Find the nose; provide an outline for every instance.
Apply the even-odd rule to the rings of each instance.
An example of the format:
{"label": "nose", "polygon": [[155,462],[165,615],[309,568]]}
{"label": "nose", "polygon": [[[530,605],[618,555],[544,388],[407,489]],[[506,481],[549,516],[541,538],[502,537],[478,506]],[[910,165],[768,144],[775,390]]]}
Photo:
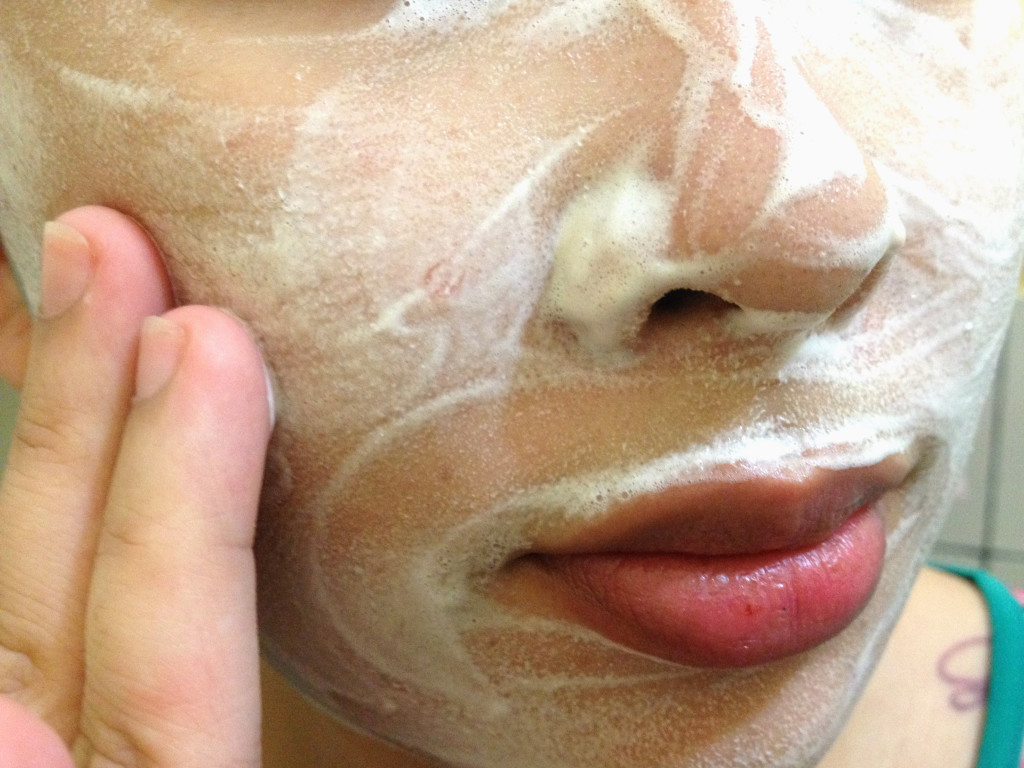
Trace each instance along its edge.
{"label": "nose", "polygon": [[[878,264],[903,242],[904,230],[876,168],[827,108],[779,37],[769,34],[768,21],[752,12],[744,19],[733,9],[725,22],[669,25],[686,59],[686,70],[671,109],[648,108],[647,115],[663,115],[643,143],[637,140],[597,173],[589,187],[568,198],[558,229],[551,272],[542,310],[548,319],[568,328],[580,344],[596,352],[612,352],[634,344],[654,305],[669,293],[686,290],[711,294],[734,307],[732,328],[754,333],[809,328],[825,321],[855,294]],[[671,5],[700,9],[706,23],[709,6],[737,8],[743,4],[701,2]]]}

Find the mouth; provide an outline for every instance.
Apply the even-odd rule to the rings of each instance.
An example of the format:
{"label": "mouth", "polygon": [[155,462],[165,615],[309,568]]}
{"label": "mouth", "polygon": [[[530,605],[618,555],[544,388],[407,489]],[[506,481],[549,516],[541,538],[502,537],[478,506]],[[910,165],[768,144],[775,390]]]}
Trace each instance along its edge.
{"label": "mouth", "polygon": [[598,520],[538,536],[531,551],[510,562],[494,586],[497,599],[535,613],[576,623],[637,651],[690,667],[741,668],[777,661],[818,646],[848,627],[868,602],[881,575],[886,547],[885,508],[909,477],[912,462],[901,453],[873,465],[836,470],[819,468],[752,477],[741,470],[723,480],[674,486],[614,505]]}

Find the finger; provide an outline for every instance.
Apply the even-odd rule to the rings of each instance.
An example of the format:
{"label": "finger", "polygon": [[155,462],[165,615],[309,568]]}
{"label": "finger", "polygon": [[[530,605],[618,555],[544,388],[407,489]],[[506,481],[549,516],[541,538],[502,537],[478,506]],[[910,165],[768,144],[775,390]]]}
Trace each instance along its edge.
{"label": "finger", "polygon": [[0,249],[0,377],[15,388],[20,388],[25,374],[29,349],[32,323],[28,310],[15,281],[13,273],[2,249]]}
{"label": "finger", "polygon": [[140,350],[138,398],[126,425],[97,554],[87,622],[87,673],[81,739],[74,752],[81,764],[98,755],[114,764],[177,768],[258,765],[260,712],[254,566],[252,547],[265,452],[271,428],[266,378],[259,351],[242,326],[227,315],[207,308],[190,307],[172,311],[163,319],[147,321]]}
{"label": "finger", "polygon": [[74,768],[71,756],[61,738],[35,714],[12,700],[0,696],[0,765],[4,768]]}
{"label": "finger", "polygon": [[45,238],[41,316],[35,326],[19,411],[0,495],[0,689],[45,717],[68,740],[77,731],[82,672],[84,608],[102,509],[131,393],[139,326],[145,316],[166,311],[171,296],[159,256],[144,233],[129,220],[107,209],[80,209],[61,218],[62,224],[49,227]]}

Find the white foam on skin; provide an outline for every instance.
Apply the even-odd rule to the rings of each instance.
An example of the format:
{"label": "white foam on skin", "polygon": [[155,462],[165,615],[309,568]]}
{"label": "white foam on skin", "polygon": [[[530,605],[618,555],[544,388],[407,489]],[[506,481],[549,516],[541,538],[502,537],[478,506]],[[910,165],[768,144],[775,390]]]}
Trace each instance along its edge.
{"label": "white foam on skin", "polygon": [[71,88],[92,93],[97,100],[104,102],[111,108],[128,106],[137,107],[145,105],[155,106],[163,102],[179,102],[171,88],[157,88],[142,86],[129,82],[104,78],[74,69],[66,65],[58,65],[60,76]]}
{"label": "white foam on skin", "polygon": [[440,2],[429,0],[397,0],[393,9],[384,19],[382,23],[402,33],[422,31],[425,24],[434,29],[449,29],[455,25],[477,25],[484,24],[496,14],[505,10],[514,3],[509,0],[457,0],[453,2]]}
{"label": "white foam on skin", "polygon": [[[403,716],[401,740],[459,764],[511,767],[553,763],[542,735],[550,732],[552,712],[537,706],[530,730],[539,736],[528,748],[518,737],[526,714],[515,702],[516,691],[560,693],[620,687],[698,674],[653,659],[644,674],[530,676],[497,685],[463,642],[467,631],[488,627],[534,627],[525,619],[496,607],[475,592],[477,581],[530,543],[528,532],[540,509],[586,520],[602,515],[606,499],[650,492],[671,482],[708,480],[707,467],[743,465],[750,474],[868,465],[909,447],[918,434],[957,448],[917,481],[943,483],[941,477],[963,461],[979,399],[961,396],[980,391],[992,366],[1004,304],[979,323],[989,338],[953,379],[934,383],[933,394],[895,397],[887,409],[868,396],[863,411],[818,420],[798,433],[758,418],[715,442],[649,462],[603,469],[526,489],[475,514],[437,546],[422,545],[414,558],[391,564],[393,580],[378,590],[365,583],[344,603],[333,589],[319,595],[338,636],[360,661],[341,676],[387,719]],[[445,355],[435,356],[410,398],[429,397],[378,428],[345,462],[322,497],[324,513],[332,514],[331,501],[379,457],[468,404],[502,398],[514,385],[512,370],[530,353],[520,341],[529,313],[494,327],[480,307],[499,305],[508,290],[575,330],[575,338],[596,353],[618,354],[654,299],[677,287],[714,291],[730,270],[730,254],[670,253],[666,223],[686,166],[681,162],[669,180],[656,180],[645,168],[645,146],[639,145],[595,183],[566,200],[557,221],[542,218],[557,164],[538,159],[500,202],[481,213],[486,224],[451,263],[452,280],[478,255],[516,260],[516,251],[494,251],[496,234],[527,233],[515,248],[542,255],[554,243],[543,269],[514,270],[464,299],[459,322],[419,327]],[[964,326],[948,322],[946,314],[994,281],[1008,279],[1014,254],[986,232],[1013,230],[1010,214],[958,209],[952,233],[928,231],[952,202],[941,192],[928,204],[912,193],[917,181],[889,167],[884,173],[890,205],[873,230],[827,241],[822,252],[806,255],[866,272],[908,239],[913,254],[927,245],[928,268],[972,276],[969,286],[954,282],[935,292],[923,263],[893,267],[897,286],[920,285],[921,304],[894,309],[883,302],[885,322],[874,328],[870,319],[856,316],[843,326],[823,325],[831,313],[786,313],[743,307],[730,319],[734,333],[772,334],[804,329],[804,338],[777,372],[781,381],[818,385],[844,383],[866,392],[891,386],[907,373],[956,352]],[[774,112],[752,98],[749,74],[762,4],[732,5],[745,20],[739,58],[709,54],[702,59],[680,111],[706,117],[711,82],[742,93],[747,115],[785,137],[776,178],[751,228],[835,179],[864,180],[866,158],[807,84],[792,58],[784,68],[784,109]],[[908,572],[895,567],[859,627],[873,640],[855,654],[857,670],[832,696],[847,699],[868,674],[879,643],[881,620],[893,615]],[[430,732],[437,725],[410,709],[416,700],[374,685],[377,671],[431,700],[436,696],[468,714],[465,741],[440,745]],[[542,32],[594,34],[619,20],[606,1],[585,14],[588,24],[574,24],[567,4],[545,12],[529,32],[533,41]],[[338,125],[328,94],[309,114],[327,117],[292,159],[297,190]],[[707,49],[676,5],[645,3],[642,8],[687,51]],[[488,359],[470,385],[430,396],[431,379],[461,364],[455,351],[471,349]],[[808,754],[803,735],[820,726],[818,720],[799,720],[783,704],[768,708],[766,717],[788,717],[796,744],[786,754],[786,765],[804,765]],[[599,647],[607,642],[585,630],[538,621],[538,637],[551,632]],[[894,549],[923,536],[921,517],[915,511],[890,534]],[[371,346],[383,335],[402,335],[412,330],[404,322],[372,325],[373,333],[343,340]],[[419,22],[444,26],[443,12],[432,15],[401,11],[387,23],[411,30]],[[730,759],[724,742],[704,757],[707,765],[758,764],[749,751]],[[400,314],[387,310],[381,316],[406,318],[409,306],[430,306],[430,294],[422,291],[399,298]],[[974,258],[948,245],[958,231],[975,233]],[[485,24],[484,4],[460,7],[459,19]],[[333,677],[307,668],[307,686],[334,689]],[[569,158],[573,140],[567,136],[542,158]],[[681,146],[704,125],[697,119],[678,133]],[[899,356],[864,361],[874,350],[899,349]],[[517,753],[492,726],[507,722]],[[293,189],[284,198],[290,205],[299,199]],[[334,576],[324,571],[319,582],[329,585]],[[476,337],[502,343],[474,344]]]}
{"label": "white foam on skin", "polygon": [[[727,283],[749,266],[752,254],[742,251],[703,252],[697,244],[674,242],[667,231],[680,186],[688,170],[686,162],[677,163],[671,180],[659,184],[646,175],[643,158],[632,157],[621,167],[610,170],[598,188],[586,190],[571,202],[563,218],[544,310],[552,319],[564,321],[583,344],[596,353],[623,353],[624,343],[644,320],[652,301],[673,289],[704,290],[733,301]],[[657,14],[658,25],[675,33],[681,49],[699,52],[697,74],[690,76],[704,87],[687,87],[688,99],[678,108],[687,115],[706,116],[717,93],[708,83],[722,85],[738,96],[748,117],[785,138],[774,184],[748,230],[755,231],[785,212],[786,205],[815,195],[825,184],[838,180],[862,184],[866,178],[865,157],[810,88],[792,60],[784,58],[777,74],[784,81],[781,111],[759,100],[751,72],[757,53],[762,25],[742,16],[740,44],[734,61],[715,49],[685,21]],[[787,254],[795,265],[805,259],[812,268],[850,269],[863,275],[904,240],[904,229],[891,206],[876,228],[849,238],[829,237],[816,250]],[[742,298],[735,302],[745,311],[732,321],[738,333],[765,333],[815,325],[830,315],[835,304],[820,311],[775,311],[747,304]],[[683,147],[690,145],[683,131],[679,140]],[[681,260],[679,246],[689,246]],[[705,72],[706,61],[717,65]],[[691,205],[707,205],[698,198]],[[860,281],[850,282],[850,293]],[[771,46],[783,44],[772,37]]]}
{"label": "white foam on skin", "polygon": [[[741,477],[795,476],[818,468],[835,469],[873,465],[894,454],[912,454],[913,417],[898,420],[888,416],[797,435],[766,429],[760,438],[748,433],[740,444],[732,438],[646,463],[565,478],[552,484],[528,489],[479,512],[459,526],[452,528],[441,542],[424,548],[404,568],[408,574],[404,591],[381,594],[371,603],[340,605],[324,595],[338,633],[361,656],[374,659],[376,667],[447,700],[460,701],[467,707],[489,709],[501,716],[506,710],[484,690],[491,688],[459,641],[466,626],[435,621],[438,616],[462,613],[464,608],[472,605],[476,627],[514,625],[524,627],[524,617],[496,611],[474,593],[481,574],[493,573],[522,551],[530,549],[531,533],[538,523],[557,514],[568,520],[590,521],[606,515],[610,505],[675,486]],[[417,643],[432,664],[411,663],[403,647],[380,643],[380,636],[400,636],[407,630],[408,611],[400,606],[413,602],[431,620],[417,628]],[[655,663],[644,677],[654,679],[673,674],[685,674],[675,664]],[[562,632],[587,636],[590,642],[600,642],[587,630],[561,628]],[[587,687],[592,681],[565,678],[562,684]],[[624,683],[616,675],[604,685]],[[551,676],[544,676],[544,686],[552,685]],[[446,670],[444,675],[435,674],[439,666]],[[550,630],[550,621],[538,625]]]}
{"label": "white foam on skin", "polygon": [[[361,436],[309,509],[292,509],[300,525],[312,524],[309,548],[291,551],[306,613],[326,628],[299,652],[279,659],[306,691],[351,723],[458,765],[480,768],[636,768],[615,749],[641,747],[654,759],[673,760],[658,740],[682,730],[710,699],[744,714],[746,725],[684,757],[687,765],[806,767],[863,684],[938,518],[934,510],[948,506],[998,350],[1020,249],[1022,188],[1020,102],[985,83],[958,33],[992,45],[1021,19],[1016,2],[977,2],[953,35],[950,24],[899,2],[729,2],[697,4],[652,0],[433,2],[409,0],[351,39],[466,44],[515,17],[523,26],[494,38],[525,53],[605,44],[611,58],[623,38],[667,45],[688,59],[661,126],[626,126],[600,172],[575,181],[586,154],[635,115],[642,94],[623,94],[620,107],[537,137],[535,145],[508,158],[496,147],[485,174],[452,156],[469,201],[435,204],[452,180],[422,178],[423,155],[439,151],[435,103],[384,104],[371,121],[363,110],[378,84],[332,85],[287,114],[296,124],[265,252],[274,254],[288,287],[317,284],[327,262],[365,294],[364,322],[294,333],[328,358],[329,375],[359,381],[336,400],[337,424],[355,424]],[[900,451],[918,451],[926,460],[902,499],[903,514],[889,534],[889,561],[876,597],[849,631],[803,658],[769,701],[758,699],[763,669],[709,674],[644,656],[569,623],[525,617],[484,597],[480,589],[497,568],[529,547],[539,517],[583,524],[607,513],[611,502],[684,482],[699,483],[741,467],[747,477],[869,465]],[[371,484],[374,467],[477,406],[506,402],[552,382],[613,388],[631,375],[659,377],[633,338],[653,300],[678,288],[721,293],[733,306],[709,337],[724,349],[717,358],[691,339],[695,356],[667,360],[692,387],[707,386],[709,407],[730,386],[750,394],[711,436],[650,455],[605,456],[553,480],[526,481],[481,504],[439,533],[418,541],[416,509],[392,503],[391,549],[363,542],[339,568],[331,533],[349,489]],[[779,156],[759,207],[732,235],[753,234],[833,182],[865,183],[874,169],[884,184],[887,207],[855,233],[823,233],[814,249],[791,253],[791,264],[850,269],[852,295],[875,265],[891,259],[877,283],[848,313],[787,311],[753,304],[739,276],[757,262],[748,249],[703,252],[693,232],[672,232],[669,221],[681,205],[716,213],[716,165],[691,184],[688,174],[722,93],[737,96],[737,115],[779,136]],[[108,108],[165,105],[215,129],[246,120],[246,109],[174,102],[175,95],[65,69],[64,83]],[[496,642],[516,631],[530,636],[514,675],[472,643],[487,631]],[[528,336],[560,323],[586,353],[572,365],[549,367],[563,349]],[[579,671],[543,667],[544,652],[569,648],[609,662]],[[386,191],[357,189],[364,178],[339,176],[338,155],[359,153]],[[425,123],[414,137],[388,133],[408,104],[421,107]],[[421,281],[404,276],[416,244],[438,261]],[[699,7],[722,9],[719,39],[708,38],[693,16]],[[759,92],[758,55],[772,51],[775,101]],[[872,92],[871,107],[840,114],[859,77]],[[669,134],[675,149],[670,168],[651,168],[656,145]],[[303,310],[332,318],[332,298],[313,293]],[[5,195],[23,184],[0,157]],[[907,89],[894,110],[883,89],[895,81]],[[775,355],[743,356],[745,344],[774,348]],[[837,68],[810,82],[808,71],[833,63]],[[822,83],[837,89],[828,105],[817,96]],[[723,365],[702,378],[693,367]],[[273,332],[275,318],[252,318]],[[219,248],[238,247],[229,231]],[[870,109],[898,115],[889,122]]]}
{"label": "white foam on skin", "polygon": [[[908,447],[916,435],[926,433],[957,450],[922,476],[933,479],[963,462],[979,401],[962,394],[980,392],[993,364],[1005,302],[978,324],[989,337],[954,380],[935,382],[934,394],[912,398],[918,409],[906,410],[907,400],[895,399],[887,412],[871,401],[864,414],[830,421],[820,417],[819,427],[796,433],[756,420],[718,442],[645,464],[616,467],[529,489],[477,513],[436,548],[423,547],[416,558],[394,569],[405,577],[374,593],[376,600],[339,605],[333,592],[322,607],[362,662],[427,695],[458,703],[459,711],[476,712],[483,723],[525,716],[509,702],[510,689],[493,684],[461,641],[468,627],[528,625],[527,620],[496,608],[474,592],[475,580],[530,543],[526,532],[540,509],[586,519],[602,515],[604,499],[654,490],[683,476],[698,482],[705,467],[743,465],[752,474],[788,468],[864,466]],[[921,286],[921,303],[890,312],[880,328],[856,316],[846,326],[817,328],[828,316],[746,310],[735,318],[739,332],[778,333],[801,327],[812,329],[780,370],[782,380],[818,384],[844,382],[870,390],[951,352],[964,328],[942,316],[993,281],[1009,279],[1014,254],[992,232],[1014,231],[1010,213],[957,209],[955,231],[975,233],[971,256],[945,244],[943,232],[927,232],[952,202],[941,192],[927,205],[911,193],[918,181],[886,168],[890,206],[876,230],[831,243],[824,257],[837,265],[873,264],[904,243],[904,218],[912,227],[910,247],[920,249],[925,239],[932,268],[971,276],[972,285],[951,284],[939,292],[912,266],[895,267],[899,279]],[[675,203],[672,181],[657,181],[643,168],[643,147],[567,204],[557,226],[546,285],[523,281],[517,287],[553,317],[566,321],[590,349],[616,351],[652,299],[677,286],[696,285],[703,272],[709,290],[722,273],[714,255],[694,256],[682,263],[666,252],[665,214]],[[778,176],[757,222],[834,178],[864,179],[865,159],[792,65],[787,72],[785,111],[767,118],[761,105],[748,105],[751,115],[788,138]],[[516,342],[520,324],[500,349],[511,358],[491,362],[503,374],[458,391],[448,391],[378,429],[337,475],[328,499],[359,474],[362,465],[469,402],[497,397],[509,388],[508,368],[527,352]],[[425,727],[407,741],[458,762],[475,765],[533,766],[547,759],[541,737],[534,752],[519,743],[520,756],[512,758],[498,742],[437,746]],[[647,674],[615,676],[523,676],[520,686],[550,693],[623,686],[695,673],[653,660]],[[897,610],[891,596],[906,590],[906,571],[896,570],[869,616],[880,622]],[[549,177],[548,171],[523,175],[515,186],[515,200],[545,197],[538,189]],[[859,653],[854,680],[866,679],[882,633],[866,619],[873,640]],[[548,13],[530,30],[577,30],[564,6]],[[891,533],[893,547],[921,538],[921,519],[914,513]],[[539,621],[538,633],[555,631],[599,646],[603,641],[586,631]],[[515,206],[518,226],[531,233],[543,228],[530,218],[540,205]],[[379,691],[381,709],[413,716],[397,696]],[[735,69],[701,74],[706,81],[744,84]],[[587,35],[614,19],[609,3],[600,3],[599,24],[584,26]],[[866,352],[898,347],[901,356],[863,363]],[[784,764],[805,765],[807,746],[793,746]],[[480,332],[480,322],[437,330],[441,333]],[[546,734],[548,713],[538,709],[532,730]],[[724,745],[718,755],[706,755],[707,765],[729,765]],[[415,637],[416,650],[382,638]],[[351,669],[348,675],[372,685],[364,670]],[[495,207],[493,231],[507,232],[502,223]],[[857,685],[846,681],[841,696],[850,698]],[[529,247],[544,249],[544,238],[529,237]],[[817,145],[806,137],[821,133],[831,138]],[[680,10],[649,3],[673,18]],[[812,729],[806,722],[792,727],[798,735]],[[481,302],[500,301],[500,294],[484,294]],[[693,48],[692,40],[679,40],[680,47]],[[895,340],[918,337],[910,346]]]}

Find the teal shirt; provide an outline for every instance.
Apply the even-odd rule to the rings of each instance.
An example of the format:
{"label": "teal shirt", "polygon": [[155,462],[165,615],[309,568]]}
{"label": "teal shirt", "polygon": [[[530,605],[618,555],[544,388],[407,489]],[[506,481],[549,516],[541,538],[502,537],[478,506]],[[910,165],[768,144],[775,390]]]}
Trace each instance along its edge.
{"label": "teal shirt", "polygon": [[1021,768],[1021,754],[1024,741],[1024,609],[1015,597],[1002,583],[986,572],[978,569],[936,563],[935,566],[973,581],[982,593],[989,608],[992,630],[990,670],[985,723],[979,753],[978,768]]}

